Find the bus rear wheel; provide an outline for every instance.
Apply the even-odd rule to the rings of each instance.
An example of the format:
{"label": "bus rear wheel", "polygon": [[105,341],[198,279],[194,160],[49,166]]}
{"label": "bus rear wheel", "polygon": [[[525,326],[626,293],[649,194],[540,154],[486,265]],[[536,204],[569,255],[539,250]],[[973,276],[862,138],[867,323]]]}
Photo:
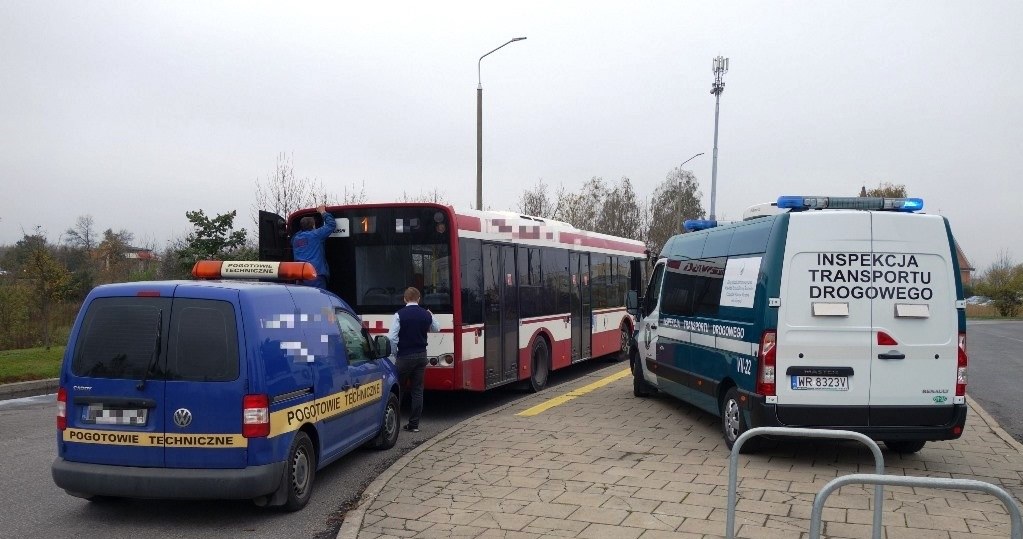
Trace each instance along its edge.
{"label": "bus rear wheel", "polygon": [[539,336],[534,342],[531,352],[531,375],[529,381],[529,389],[533,392],[538,392],[546,386],[548,380],[550,369],[550,351],[545,339]]}
{"label": "bus rear wheel", "polygon": [[609,356],[610,362],[616,362],[630,359],[632,338],[630,326],[623,323],[620,329],[620,349],[619,353]]}

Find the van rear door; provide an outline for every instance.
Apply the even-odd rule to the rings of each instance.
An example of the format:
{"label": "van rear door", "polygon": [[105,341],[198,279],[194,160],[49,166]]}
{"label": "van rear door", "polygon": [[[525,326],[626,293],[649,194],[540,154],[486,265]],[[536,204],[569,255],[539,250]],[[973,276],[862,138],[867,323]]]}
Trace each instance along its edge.
{"label": "van rear door", "polygon": [[[871,344],[872,380],[870,395],[870,418],[872,426],[946,424],[952,418],[957,372],[958,336],[957,291],[950,240],[944,220],[941,216],[879,212],[873,212],[874,284],[880,293],[873,301],[872,315],[874,330],[891,338],[873,339]],[[918,415],[892,411],[891,406],[923,406]]]}
{"label": "van rear door", "polygon": [[166,430],[163,440],[165,447],[165,467],[172,468],[240,468],[247,465],[247,440],[241,433],[243,398],[246,393],[245,363],[240,359],[245,347],[238,342],[243,330],[239,322],[242,318],[237,308],[239,291],[226,288],[207,287],[201,289],[202,299],[182,296],[180,287],[171,311],[164,370],[167,380],[162,414]]}
{"label": "van rear door", "polygon": [[864,211],[811,211],[791,214],[785,249],[778,318],[776,387],[779,421],[792,426],[830,425],[835,426],[863,426],[868,424],[868,409],[872,379],[871,362],[872,314],[871,301],[856,292],[865,283],[857,282],[869,268],[871,247],[871,213]]}
{"label": "van rear door", "polygon": [[61,457],[74,462],[127,466],[158,467],[164,466],[164,448],[153,439],[163,434],[165,417],[162,408],[166,385],[160,376],[158,362],[170,322],[171,300],[170,289],[123,297],[96,297],[83,306],[84,314],[76,334],[71,336],[70,366],[62,378],[62,384],[67,393],[67,427],[61,434]]}

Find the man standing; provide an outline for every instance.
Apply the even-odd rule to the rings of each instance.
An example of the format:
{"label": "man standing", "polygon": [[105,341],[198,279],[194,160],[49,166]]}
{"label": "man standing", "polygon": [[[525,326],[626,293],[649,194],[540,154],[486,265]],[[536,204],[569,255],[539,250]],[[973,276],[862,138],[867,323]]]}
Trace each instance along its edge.
{"label": "man standing", "polygon": [[293,256],[295,261],[308,262],[314,267],[317,275],[315,279],[302,281],[301,284],[325,289],[329,278],[329,267],[326,262],[324,251],[324,240],[335,230],[335,218],[326,211],[325,205],[319,205],[316,210],[323,216],[323,224],[319,228],[315,228],[315,219],[311,216],[303,217],[300,221],[301,230],[292,237]]}
{"label": "man standing", "polygon": [[412,397],[410,418],[404,429],[411,432],[418,432],[423,406],[424,376],[427,363],[427,344],[428,332],[439,332],[439,326],[431,311],[418,305],[421,295],[417,288],[409,286],[403,294],[406,306],[396,312],[388,336],[395,350],[396,364],[399,376],[403,383],[407,380]]}

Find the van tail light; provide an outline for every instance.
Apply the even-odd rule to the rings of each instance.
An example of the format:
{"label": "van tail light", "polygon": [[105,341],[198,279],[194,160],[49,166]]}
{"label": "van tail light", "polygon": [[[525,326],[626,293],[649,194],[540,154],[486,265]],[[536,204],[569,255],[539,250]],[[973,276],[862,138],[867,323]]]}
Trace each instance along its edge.
{"label": "van tail light", "polygon": [[968,358],[966,342],[966,332],[960,332],[958,336],[958,352],[957,369],[956,396],[965,396],[967,381],[967,374]]}
{"label": "van tail light", "polygon": [[265,437],[269,435],[270,429],[269,399],[267,395],[261,394],[254,395],[245,395],[243,399],[243,408],[242,435],[247,438]]}
{"label": "van tail light", "polygon": [[67,426],[67,393],[64,387],[59,387],[57,394],[57,427],[59,431],[64,431]]}
{"label": "van tail light", "polygon": [[759,350],[759,360],[756,393],[763,396],[775,396],[776,392],[776,330],[765,330],[762,335]]}

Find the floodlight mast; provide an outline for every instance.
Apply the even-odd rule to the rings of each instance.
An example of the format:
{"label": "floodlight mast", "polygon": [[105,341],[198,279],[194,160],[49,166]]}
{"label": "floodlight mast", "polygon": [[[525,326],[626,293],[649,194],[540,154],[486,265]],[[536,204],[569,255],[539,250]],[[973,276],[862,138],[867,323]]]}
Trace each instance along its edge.
{"label": "floodlight mast", "polygon": [[723,93],[725,85],[722,79],[724,74],[728,72],[729,58],[718,56],[713,59],[712,69],[715,79],[710,93],[716,96],[715,115],[714,140],[712,168],[712,179],[710,213],[709,219],[712,220],[716,219],[715,213],[716,203],[716,184],[717,168],[718,146],[718,132],[720,101],[720,95]]}

